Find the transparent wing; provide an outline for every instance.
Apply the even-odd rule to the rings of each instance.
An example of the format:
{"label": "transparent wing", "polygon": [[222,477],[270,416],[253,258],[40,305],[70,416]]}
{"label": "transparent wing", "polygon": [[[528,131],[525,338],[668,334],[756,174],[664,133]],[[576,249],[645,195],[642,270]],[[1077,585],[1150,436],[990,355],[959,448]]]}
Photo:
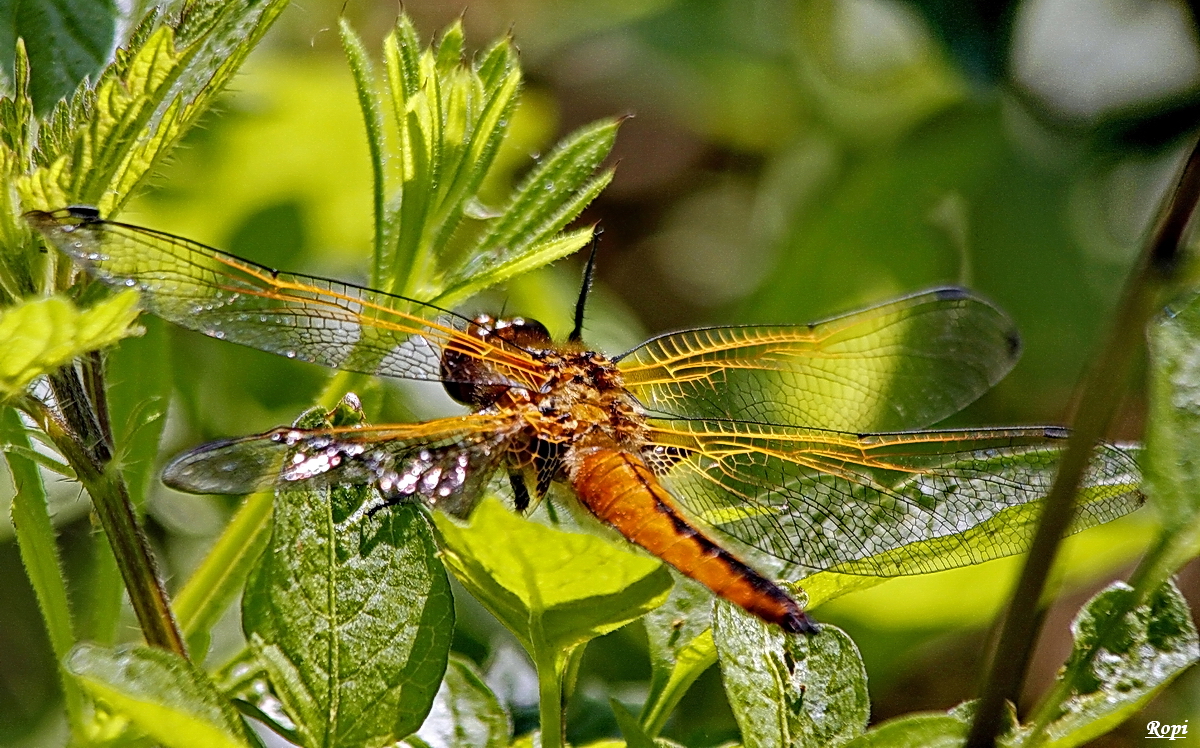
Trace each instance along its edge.
{"label": "transparent wing", "polygon": [[26,217],[49,241],[96,277],[109,285],[140,289],[145,309],[178,325],[218,338],[307,362],[356,372],[420,380],[440,380],[440,357],[446,349],[485,360],[504,382],[538,386],[544,381],[542,368],[524,352],[510,346],[500,347],[461,332],[455,325],[463,322],[446,311],[424,303],[349,284],[308,276],[280,272],[175,236],[138,227],[100,220],[92,209],[71,208],[50,212],[31,211]]}
{"label": "transparent wing", "polygon": [[[798,568],[882,576],[927,572],[976,563],[1025,550],[1036,523],[1039,505],[1050,489],[1066,434],[1063,429],[1029,428],[964,431],[935,431],[866,435],[729,422],[680,420],[656,422],[647,459],[664,476],[664,482],[692,514],[748,547]],[[1072,532],[1120,517],[1141,505],[1139,466],[1127,452],[1110,444],[1097,447],[1083,482]]]}
{"label": "transparent wing", "polygon": [[452,514],[466,515],[504,455],[506,442],[518,425],[511,417],[476,414],[421,423],[363,427],[301,428],[283,427],[261,434],[209,443],[179,455],[164,468],[162,481],[173,488],[190,493],[243,494],[261,490],[283,490],[298,486],[375,485],[388,500],[418,499]]}
{"label": "transparent wing", "polygon": [[658,336],[618,359],[627,385],[649,409],[679,417],[740,419],[853,432],[892,431],[926,427],[962,409],[1005,376],[1019,356],[1019,338],[1012,320],[995,307],[962,289],[944,288],[917,294],[826,321],[805,325],[702,328]]}

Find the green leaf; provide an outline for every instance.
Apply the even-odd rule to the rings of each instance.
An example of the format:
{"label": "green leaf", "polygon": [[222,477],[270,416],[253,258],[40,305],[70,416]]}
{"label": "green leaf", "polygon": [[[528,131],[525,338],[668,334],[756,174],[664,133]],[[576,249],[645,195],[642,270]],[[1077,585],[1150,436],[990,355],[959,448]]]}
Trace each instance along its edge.
{"label": "green leaf", "polygon": [[457,656],[452,657],[430,712],[419,730],[400,744],[412,748],[502,748],[508,745],[511,734],[511,725],[509,717],[497,698],[486,685],[471,663]]}
{"label": "green leaf", "polygon": [[10,49],[14,49],[12,89],[9,95],[0,100],[0,141],[14,153],[23,159],[29,155],[31,129],[34,123],[33,114],[34,106],[29,92],[30,82],[29,61],[24,40],[19,38],[11,47],[6,40],[0,40],[0,54],[4,54]]}
{"label": "green leaf", "polygon": [[454,620],[449,581],[439,562],[428,522],[421,510],[411,505],[395,507],[363,519],[355,513],[372,494],[368,487],[312,491],[292,491],[276,494],[274,529],[268,550],[251,574],[243,601],[243,628],[276,693],[296,727],[302,745],[312,747],[379,745],[403,738],[418,728],[429,710],[446,667]]}
{"label": "green leaf", "polygon": [[641,723],[649,737],[657,736],[682,697],[699,676],[718,659],[711,631],[714,596],[704,586],[671,570],[675,584],[666,602],[646,615],[643,620],[647,632],[652,671],[650,688],[641,717]]}
{"label": "green leaf", "polygon": [[801,585],[808,599],[807,607],[811,609],[837,598],[843,595],[873,587],[889,580],[887,578],[835,573],[837,572],[821,571],[801,579]]}
{"label": "green leaf", "polygon": [[167,651],[143,646],[110,648],[81,643],[70,654],[66,666],[90,695],[126,717],[151,738],[169,748],[236,748],[248,745],[245,728],[235,709],[221,696],[207,676],[183,659]]}
{"label": "green leaf", "polygon": [[[1082,745],[1111,730],[1139,710],[1176,677],[1200,658],[1200,642],[1187,602],[1171,582],[1164,583],[1142,603],[1122,617],[1116,630],[1105,630],[1114,611],[1126,610],[1136,591],[1124,582],[1116,582],[1092,598],[1073,622],[1074,646],[1064,671],[1070,679],[1068,697],[1059,704],[1057,714],[1041,730],[1021,729],[1011,746],[1036,745],[1048,748],[1067,748]],[[1084,658],[1090,658],[1084,669],[1074,666]],[[1092,657],[1091,650],[1104,643],[1099,652]]]}
{"label": "green leaf", "polygon": [[80,310],[64,297],[50,297],[23,302],[0,312],[0,399],[19,393],[34,379],[64,365],[80,355],[112,345],[121,339],[139,332],[133,323],[138,314],[138,294],[134,291],[126,291],[98,303],[86,310]]}
{"label": "green leaf", "polygon": [[671,576],[658,561],[622,550],[595,536],[563,532],[516,517],[495,499],[488,498],[476,508],[467,527],[461,527],[448,517],[435,514],[444,542],[443,559],[467,589],[517,636],[532,658],[538,672],[540,721],[545,747],[561,746],[564,688],[583,651],[581,646],[595,637],[616,629],[664,602],[671,585]]}
{"label": "green leaf", "polygon": [[446,547],[442,555],[448,567],[470,592],[519,638],[523,645],[533,653],[538,642],[547,648],[566,649],[619,628],[664,602],[672,584],[670,575],[658,561],[620,548],[597,536],[559,531],[516,516],[495,499],[481,501],[465,528],[444,514],[433,515]]}
{"label": "green leaf", "polygon": [[1178,309],[1169,310],[1152,327],[1150,337],[1151,376],[1145,452],[1143,461],[1146,474],[1145,492],[1158,511],[1170,549],[1153,582],[1159,582],[1200,551],[1200,493],[1195,489],[1200,483],[1200,299],[1194,297]]}
{"label": "green leaf", "polygon": [[610,704],[617,722],[628,748],[655,748],[655,744],[651,737],[644,732],[638,721],[628,710],[625,706],[615,699],[610,699]]}
{"label": "green leaf", "polygon": [[195,3],[187,14],[188,32],[177,41],[172,27],[162,27],[149,34],[145,25],[127,50],[122,50],[92,85],[79,88],[70,100],[59,103],[40,132],[34,156],[39,168],[17,180],[17,188],[26,209],[52,209],[70,203],[95,204],[105,216],[115,213],[211,104],[284,7],[287,0]]}
{"label": "green leaf", "polygon": [[342,45],[353,75],[357,94],[365,125],[373,178],[374,222],[374,256],[377,261],[371,277],[372,287],[379,288],[384,279],[383,270],[379,263],[385,252],[384,202],[386,192],[383,125],[379,97],[373,88],[372,79],[373,75],[365,47],[346,19],[339,18],[339,32]]}
{"label": "green leaf", "polygon": [[[438,43],[423,51],[411,20],[403,13],[384,42],[383,57],[393,136],[388,143],[382,130],[365,52],[349,28],[343,26],[343,44],[349,56],[366,121],[376,179],[376,251],[374,269],[378,288],[450,305],[519,273],[554,261],[586,244],[591,232],[560,233],[611,180],[611,171],[595,172],[612,147],[618,123],[610,120],[586,127],[568,137],[544,162],[535,168],[499,214],[482,208],[479,192],[491,174],[516,109],[522,81],[518,58],[507,38],[495,43],[470,64],[464,62],[465,37],[459,21],[444,30]],[[389,172],[382,167],[388,161],[398,166]]]}
{"label": "green leaf", "polygon": [[524,180],[505,208],[501,217],[492,221],[488,231],[477,241],[469,256],[472,262],[449,272],[450,283],[459,283],[478,269],[479,256],[487,257],[488,264],[508,262],[521,255],[530,247],[546,240],[570,222],[611,179],[610,171],[592,179],[593,174],[611,150],[620,124],[620,120],[603,120],[579,129],[567,136]]}
{"label": "green leaf", "polygon": [[464,270],[464,278],[459,284],[448,287],[434,302],[439,305],[451,306],[489,287],[570,255],[590,242],[593,236],[593,229],[589,227],[558,235],[542,243],[527,247],[523,253],[503,258],[486,253],[476,255],[471,264],[471,270]]}
{"label": "green leaf", "polygon": [[852,640],[841,630],[825,623],[817,636],[791,635],[750,615],[729,603],[719,600],[714,619],[714,634],[727,694],[747,748],[762,746],[822,747],[846,741],[861,734],[867,725],[870,707],[864,665]]}
{"label": "green leaf", "polygon": [[118,10],[113,0],[55,0],[35,3],[17,2],[7,7],[0,17],[0,79],[11,80],[17,38],[24,39],[29,58],[30,68],[29,90],[38,112],[45,113],[61,98],[71,93],[84,78],[98,73],[107,60],[113,46]]}
{"label": "green leaf", "polygon": [[[0,406],[0,444],[17,446],[21,451],[6,449],[5,456],[15,489],[11,507],[11,518],[22,563],[37,601],[56,662],[62,663],[77,640],[54,530],[48,509],[45,487],[35,461],[23,455],[34,452],[16,409]],[[77,738],[82,736],[84,699],[77,683],[60,668],[60,674],[68,719]]]}
{"label": "green leaf", "polygon": [[970,729],[970,718],[951,714],[932,713],[928,714],[912,714],[887,721],[849,742],[843,744],[843,748],[961,748]]}

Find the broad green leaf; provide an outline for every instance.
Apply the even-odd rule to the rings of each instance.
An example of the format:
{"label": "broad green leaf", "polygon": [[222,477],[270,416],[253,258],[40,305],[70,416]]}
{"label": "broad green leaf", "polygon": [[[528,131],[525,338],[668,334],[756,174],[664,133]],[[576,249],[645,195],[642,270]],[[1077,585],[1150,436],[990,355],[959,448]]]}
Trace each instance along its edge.
{"label": "broad green leaf", "polygon": [[509,716],[470,662],[456,656],[451,659],[431,710],[419,730],[413,735],[401,742],[401,746],[412,748],[502,748],[508,745],[512,731]]}
{"label": "broad green leaf", "polygon": [[649,691],[641,717],[641,724],[651,737],[656,736],[685,692],[706,669],[716,662],[717,656],[711,630],[714,596],[702,585],[672,571],[675,584],[666,602],[646,615],[643,620],[648,636],[652,673]]}
{"label": "broad green leaf", "polygon": [[1200,452],[1200,299],[1192,298],[1179,309],[1168,310],[1151,329],[1150,340],[1151,378],[1144,463],[1146,474],[1145,491],[1158,512],[1171,550],[1168,558],[1163,559],[1159,578],[1171,573],[1200,550]]}
{"label": "broad green leaf", "polygon": [[14,51],[18,37],[24,39],[30,63],[29,90],[38,112],[46,112],[61,98],[70,94],[83,78],[97,74],[107,60],[112,49],[119,10],[113,0],[58,0],[54,2],[16,2],[7,6],[0,19],[0,80],[11,80],[14,66]]}
{"label": "broad green leaf", "polygon": [[1116,582],[1092,598],[1073,622],[1074,647],[1064,671],[1071,679],[1069,696],[1060,704],[1058,712],[1033,742],[1030,728],[1023,728],[1009,744],[1013,746],[1034,745],[1050,748],[1068,748],[1085,744],[1111,730],[1135,713],[1177,676],[1200,659],[1200,642],[1187,602],[1171,582],[1164,583],[1142,603],[1124,616],[1115,631],[1104,638],[1106,643],[1081,672],[1072,666],[1100,643],[1099,638],[1115,611],[1126,609],[1135,590],[1123,582]]}
{"label": "broad green leaf", "polygon": [[482,501],[465,527],[443,514],[434,515],[445,544],[444,561],[463,584],[533,652],[537,641],[552,649],[567,649],[622,626],[662,603],[671,587],[671,576],[657,560],[620,548],[597,536],[559,531],[516,516],[493,498]]}
{"label": "broad green leaf", "polygon": [[725,688],[746,748],[771,747],[818,748],[844,742],[861,734],[866,728],[870,707],[864,666],[854,642],[841,630],[825,623],[817,636],[788,635],[775,625],[767,624],[725,601],[717,602],[713,633],[720,659]]}
{"label": "broad green leaf", "polygon": [[248,745],[245,728],[236,711],[220,694],[207,676],[185,660],[167,651],[143,646],[110,648],[81,643],[71,653],[66,663],[68,669],[91,696],[127,718],[143,732],[167,748],[239,748]]}
{"label": "broad green leaf", "polygon": [[380,745],[403,738],[417,729],[428,713],[446,667],[454,619],[449,581],[437,557],[428,520],[418,507],[404,504],[364,518],[355,513],[372,494],[368,487],[277,493],[271,544],[250,576],[243,601],[243,628],[297,732],[302,746],[313,747]]}
{"label": "broad green leaf", "polygon": [[64,297],[50,297],[23,302],[0,312],[0,399],[19,393],[34,379],[64,365],[80,355],[112,345],[121,339],[139,332],[133,324],[138,314],[138,294],[133,291],[126,291],[98,303],[86,310],[80,310]]}

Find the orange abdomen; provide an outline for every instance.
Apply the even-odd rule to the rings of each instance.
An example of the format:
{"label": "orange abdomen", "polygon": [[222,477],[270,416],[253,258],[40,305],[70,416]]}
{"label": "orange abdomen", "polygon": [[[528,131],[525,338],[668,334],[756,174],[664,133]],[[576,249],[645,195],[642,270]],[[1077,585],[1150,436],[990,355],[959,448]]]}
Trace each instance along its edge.
{"label": "orange abdomen", "polygon": [[817,629],[793,599],[780,587],[756,572],[706,536],[680,513],[673,498],[639,457],[626,451],[606,448],[593,448],[578,451],[567,459],[571,485],[583,505],[600,520],[612,526],[633,543],[640,546],[688,576],[705,585],[717,595],[734,603],[764,620],[777,624],[791,633],[815,633]]}

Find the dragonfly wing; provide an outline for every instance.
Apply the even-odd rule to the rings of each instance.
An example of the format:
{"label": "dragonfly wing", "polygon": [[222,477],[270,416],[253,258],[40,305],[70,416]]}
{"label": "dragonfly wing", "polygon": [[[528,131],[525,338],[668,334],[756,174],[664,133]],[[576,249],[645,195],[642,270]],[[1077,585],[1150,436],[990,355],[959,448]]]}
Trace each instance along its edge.
{"label": "dragonfly wing", "polygon": [[446,311],[421,302],[331,280],[276,271],[185,239],[130,225],[101,220],[89,209],[70,208],[51,212],[31,212],[27,217],[54,245],[106,284],[140,289],[145,309],[178,325],[218,338],[307,362],[369,374],[421,380],[440,380],[441,353],[448,349],[488,360],[491,368],[505,382],[540,383],[538,366],[527,354],[512,347],[500,347],[459,331],[462,322]]}
{"label": "dragonfly wing", "polygon": [[892,431],[926,427],[964,408],[1009,372],[1019,356],[1019,339],[1013,321],[989,303],[960,288],[943,288],[910,296],[822,322],[805,325],[702,328],[655,337],[618,359],[628,387],[652,410],[679,417],[740,419],[853,432]]}
{"label": "dragonfly wing", "polygon": [[468,515],[480,491],[504,456],[506,442],[516,426],[511,418],[476,414],[421,423],[366,427],[281,428],[261,434],[202,445],[175,458],[164,468],[163,479],[168,486],[189,493],[240,494],[263,490],[342,485],[375,485],[388,501],[418,500],[453,514]]}
{"label": "dragonfly wing", "polygon": [[[678,420],[655,424],[648,461],[664,473],[664,482],[691,513],[745,545],[792,567],[878,576],[895,576],[958,567],[1024,551],[1037,521],[1040,502],[1049,491],[1065,441],[1062,429],[1028,428],[973,431],[935,431],[863,435],[727,422]],[[1073,532],[1122,516],[1141,505],[1138,465],[1126,451],[1111,445],[1099,445],[1084,477]]]}

